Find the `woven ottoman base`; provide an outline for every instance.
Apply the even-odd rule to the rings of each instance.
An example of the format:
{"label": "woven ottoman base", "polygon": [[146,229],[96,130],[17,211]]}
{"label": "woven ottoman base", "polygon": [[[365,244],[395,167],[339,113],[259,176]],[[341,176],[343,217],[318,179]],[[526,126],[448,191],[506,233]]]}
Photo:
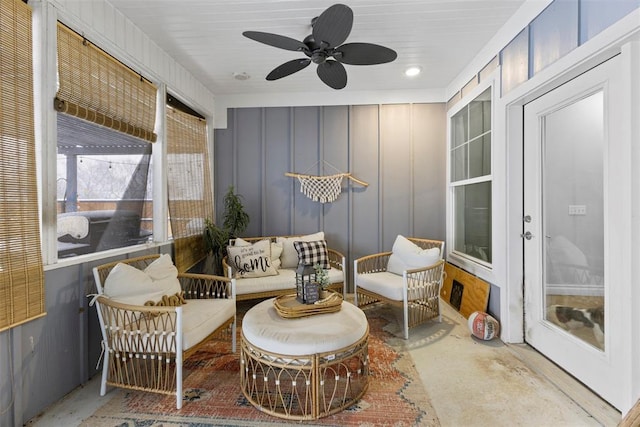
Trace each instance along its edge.
{"label": "woven ottoman base", "polygon": [[[270,322],[274,321],[272,327],[279,327],[281,319],[272,317],[270,313],[259,313],[255,316],[249,316],[249,325],[243,318],[243,330],[241,342],[240,357],[241,365],[240,374],[241,388],[246,398],[258,409],[271,415],[291,420],[309,420],[327,416],[340,411],[352,405],[360,399],[368,387],[368,325],[363,315],[364,325],[358,325],[365,332],[361,334],[353,327],[353,317],[350,323],[344,323],[346,313],[341,312],[311,316],[295,326],[293,334],[302,334],[307,339],[317,333],[322,335],[322,330],[313,328],[314,320],[320,325],[332,319],[328,316],[338,316],[333,321],[351,331],[345,331],[346,336],[355,333],[361,335],[352,342],[335,349],[328,348],[324,351],[305,354],[283,354],[287,351],[274,352],[278,349],[285,349],[292,336],[286,333],[276,334],[267,339]],[[260,341],[262,348],[254,345],[245,332],[245,327],[253,333],[258,327],[263,334]],[[349,303],[344,303],[347,311],[360,310]],[[323,347],[331,347],[331,344],[318,337]],[[267,303],[272,304],[272,300],[268,300],[251,309],[247,315],[258,306]],[[285,319],[286,322],[299,322],[304,319]],[[312,327],[307,330],[304,326]]]}

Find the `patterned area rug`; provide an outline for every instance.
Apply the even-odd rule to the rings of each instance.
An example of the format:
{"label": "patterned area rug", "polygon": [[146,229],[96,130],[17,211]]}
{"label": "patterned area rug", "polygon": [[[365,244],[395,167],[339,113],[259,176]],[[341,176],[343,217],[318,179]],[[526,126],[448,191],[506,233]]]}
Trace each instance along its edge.
{"label": "patterned area rug", "polygon": [[113,398],[91,416],[83,422],[82,426],[101,427],[147,426],[152,427],[183,426],[187,427],[226,426],[246,426],[300,424],[312,426],[440,426],[439,422],[410,356],[385,328],[395,320],[383,306],[366,309],[370,327],[369,349],[370,363],[370,382],[367,392],[358,403],[339,413],[310,422],[290,422],[261,412],[248,402],[240,390],[238,353],[232,355],[230,342],[211,341],[198,352],[184,362],[184,380],[185,394],[182,410],[175,409],[175,397],[118,389],[110,389]]}

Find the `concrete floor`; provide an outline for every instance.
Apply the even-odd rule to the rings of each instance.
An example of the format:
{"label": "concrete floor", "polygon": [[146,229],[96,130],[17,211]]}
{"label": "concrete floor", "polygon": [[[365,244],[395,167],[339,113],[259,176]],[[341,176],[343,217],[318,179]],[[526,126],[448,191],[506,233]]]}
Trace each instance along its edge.
{"label": "concrete floor", "polygon": [[[497,339],[487,342],[474,339],[468,331],[466,319],[443,302],[443,323],[430,322],[411,329],[409,342],[402,340],[399,325],[391,325],[389,331],[398,335],[396,344],[406,346],[412,357],[442,426],[511,426],[559,427],[566,426],[616,426],[621,419],[618,412],[550,362],[526,345],[506,345]],[[110,392],[104,397],[99,396],[99,376],[95,376],[89,383],[73,392],[27,425],[37,427],[76,426],[110,399]]]}

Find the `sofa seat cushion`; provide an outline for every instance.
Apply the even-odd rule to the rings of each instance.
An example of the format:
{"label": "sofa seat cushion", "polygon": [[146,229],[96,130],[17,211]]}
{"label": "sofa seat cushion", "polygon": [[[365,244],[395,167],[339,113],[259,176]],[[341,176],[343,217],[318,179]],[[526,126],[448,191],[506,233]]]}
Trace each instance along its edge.
{"label": "sofa seat cushion", "polygon": [[186,304],[182,306],[183,312],[183,349],[186,350],[197,344],[219,327],[228,319],[235,315],[236,311],[235,299],[189,299]]}
{"label": "sofa seat cushion", "polygon": [[[256,278],[244,278],[236,280],[236,294],[240,295],[273,291],[288,289],[295,291],[295,284],[296,280],[295,273],[295,269],[287,268],[281,268],[278,275]],[[329,283],[340,283],[344,281],[344,276],[342,270],[332,268],[328,270],[329,279]]]}

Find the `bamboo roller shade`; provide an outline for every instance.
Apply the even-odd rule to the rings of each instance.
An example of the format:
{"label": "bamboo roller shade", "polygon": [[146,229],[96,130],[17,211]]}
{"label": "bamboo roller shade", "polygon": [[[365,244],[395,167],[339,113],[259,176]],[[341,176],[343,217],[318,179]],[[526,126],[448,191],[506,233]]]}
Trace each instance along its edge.
{"label": "bamboo roller shade", "polygon": [[19,0],[0,0],[0,160],[0,262],[0,331],[13,327],[45,314],[44,289],[44,277],[41,253],[36,168],[34,125],[31,8]]}
{"label": "bamboo roller shade", "polygon": [[167,106],[166,134],[167,140],[167,159],[169,210],[175,250],[175,264],[179,271],[185,272],[205,257],[206,253],[202,237],[205,218],[211,218],[213,213],[212,191],[207,143],[206,121],[177,109]]}
{"label": "bamboo roller shade", "polygon": [[59,89],[53,104],[57,111],[66,113],[152,142],[156,140],[154,129],[156,110],[156,86],[143,78],[120,62],[92,44],[82,37],[62,24],[58,22],[57,38],[59,77]]}

